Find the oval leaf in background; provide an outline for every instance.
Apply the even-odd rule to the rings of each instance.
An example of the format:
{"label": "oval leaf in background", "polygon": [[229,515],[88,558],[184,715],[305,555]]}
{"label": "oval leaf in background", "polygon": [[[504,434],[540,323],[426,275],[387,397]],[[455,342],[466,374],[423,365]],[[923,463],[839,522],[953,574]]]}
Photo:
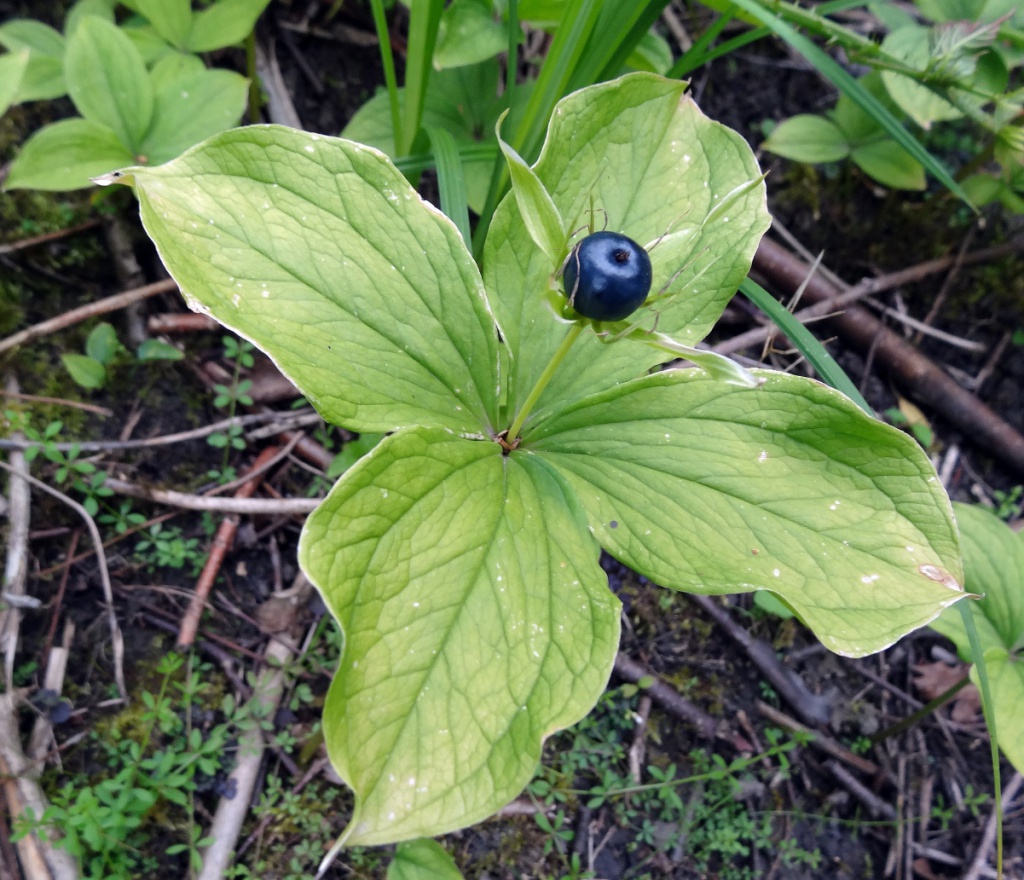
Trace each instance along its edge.
{"label": "oval leaf in background", "polygon": [[105,126],[83,118],[71,118],[48,125],[33,134],[24,145],[11,167],[10,173],[4,185],[6,189],[26,188],[57,191],[80,189],[92,186],[90,179],[134,161],[134,157],[114,132]]}
{"label": "oval leaf in background", "polygon": [[963,597],[958,538],[948,500],[926,455],[910,437],[864,414],[844,396],[812,380],[775,373],[760,373],[767,381],[758,389],[740,389],[707,379],[694,369],[658,373],[577,402],[525,435],[523,445],[554,465],[575,489],[596,537],[610,553],[664,587],[709,594],[767,589],[783,598],[831,651],[858,657],[884,648]]}
{"label": "oval leaf in background", "polygon": [[[991,685],[997,737],[1000,748],[1018,771],[1024,772],[1024,664],[1019,656],[1024,644],[1024,535],[1013,530],[990,511],[977,505],[958,504],[954,508],[962,539],[966,589],[982,598],[970,601],[968,606],[973,616]],[[967,634],[958,609],[949,609],[931,624],[933,628],[953,641],[961,657],[968,662],[974,662]],[[971,676],[977,685],[977,671],[972,665]]]}
{"label": "oval leaf in background", "polygon": [[329,421],[357,431],[384,432],[411,425],[433,425],[476,437],[488,433],[497,420],[498,338],[477,269],[454,224],[419,196],[384,155],[349,141],[318,136],[279,126],[252,126],[220,134],[162,167],[130,169],[145,226],[165,264],[195,309],[207,312],[266,351]]}
{"label": "oval leaf in background", "polygon": [[[557,104],[535,172],[550,194],[569,230],[582,234],[593,203],[595,227],[620,232],[651,249],[654,294],[667,285],[679,295],[632,317],[691,346],[707,334],[747,273],[757,243],[769,224],[763,184],[756,183],[761,173],[748,145],[735,133],[705,117],[685,93],[685,84],[643,72],[577,91]],[[554,268],[531,240],[512,193],[500,205],[489,231],[484,251],[484,280],[512,355],[509,406],[524,399],[566,333],[565,325],[555,320],[544,299]],[[574,345],[570,364],[551,381],[533,418],[539,418],[544,409],[640,375],[667,356],[628,339],[606,346],[589,333]]]}
{"label": "oval leaf in background", "polygon": [[87,17],[79,25],[69,41],[65,61],[65,75],[69,94],[77,109],[85,118],[108,127],[117,135],[127,149],[136,154],[151,121],[153,109],[153,94],[150,79],[141,56],[129,38],[115,25],[97,17]]}
{"label": "oval leaf in background", "polygon": [[550,467],[530,453],[504,455],[498,443],[463,440],[440,430],[410,429],[391,436],[342,477],[323,504],[309,517],[300,540],[300,562],[345,631],[345,648],[324,709],[324,732],[331,761],[356,794],[355,814],[345,836],[346,845],[371,845],[439,834],[483,820],[518,795],[534,773],[545,736],[578,721],[591,709],[606,685],[618,647],[620,607],[598,562],[599,549],[586,527],[579,506]]}

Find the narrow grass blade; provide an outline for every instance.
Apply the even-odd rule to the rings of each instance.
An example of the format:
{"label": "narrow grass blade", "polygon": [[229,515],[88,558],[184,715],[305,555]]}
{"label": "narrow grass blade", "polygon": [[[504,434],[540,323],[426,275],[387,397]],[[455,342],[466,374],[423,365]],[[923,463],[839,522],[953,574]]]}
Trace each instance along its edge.
{"label": "narrow grass blade", "polygon": [[840,65],[829,55],[809,39],[773,13],[764,8],[755,0],[732,0],[735,6],[760,21],[777,36],[797,51],[827,79],[867,113],[871,115],[886,132],[924,166],[926,170],[948,189],[970,206],[969,198],[944,165],[923,147],[921,143],[884,107],[880,101],[868,92]]}
{"label": "narrow grass blade", "polygon": [[874,414],[871,408],[850,379],[814,335],[767,291],[748,277],[740,284],[740,291],[756,306],[767,315],[804,355],[825,383],[844,394],[870,415]]}
{"label": "narrow grass blade", "polygon": [[436,163],[441,206],[442,210],[456,225],[466,244],[467,248],[471,247],[471,235],[464,173],[458,147],[451,133],[441,128],[431,127],[427,129]]}
{"label": "narrow grass blade", "polygon": [[[460,160],[463,165],[467,163],[478,162],[493,164],[500,154],[496,143],[481,143],[479,144],[462,144],[457,147]],[[437,164],[433,150],[397,158],[394,163],[403,174],[410,178],[425,171],[436,167]]]}
{"label": "narrow grass blade", "polygon": [[396,137],[396,151],[398,155],[405,155],[411,151],[421,123],[425,96],[430,74],[439,25],[444,6],[444,0],[414,0],[411,8],[408,49],[406,60],[405,97],[400,141]]}
{"label": "narrow grass blade", "polygon": [[397,80],[388,27],[382,0],[371,0],[371,6],[379,44],[386,85],[388,90],[395,144],[401,143],[401,130]]}

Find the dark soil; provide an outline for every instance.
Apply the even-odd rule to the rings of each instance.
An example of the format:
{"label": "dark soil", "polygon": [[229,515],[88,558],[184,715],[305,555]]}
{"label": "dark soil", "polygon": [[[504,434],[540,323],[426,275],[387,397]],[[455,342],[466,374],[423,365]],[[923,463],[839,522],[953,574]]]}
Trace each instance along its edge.
{"label": "dark soil", "polygon": [[[915,666],[951,656],[950,644],[926,630],[879,655],[854,662],[828,653],[801,626],[763,612],[745,595],[727,606],[733,620],[768,645],[812,693],[827,697],[830,718],[823,732],[878,766],[873,777],[850,770],[869,794],[838,781],[829,755],[793,740],[760,712],[761,702],[795,717],[798,710],[782,702],[747,655],[685,596],[671,594],[605,557],[610,585],[626,605],[622,649],[724,725],[733,739],[708,742],[695,729],[617,678],[589,721],[548,741],[541,781],[521,805],[545,806],[547,829],[532,814],[497,818],[443,839],[468,879],[573,878],[572,859],[599,878],[764,879],[960,877],[973,857],[993,804],[987,736],[980,718],[952,724],[948,705],[874,746],[870,739],[924,702],[914,690]],[[139,709],[110,706],[112,661],[96,565],[80,521],[48,496],[33,494],[29,593],[43,606],[23,616],[16,682],[30,697],[41,689],[43,659],[69,619],[76,627],[63,693],[74,711],[56,728],[62,763],[43,777],[50,793],[67,779],[98,781],[110,756],[99,743],[138,736]],[[813,252],[826,250],[825,264],[850,282],[958,250],[974,221],[966,211],[937,189],[921,195],[881,193],[855,169],[798,167],[765,155],[773,212]],[[0,367],[17,377],[21,393],[88,402],[108,409],[104,416],[54,403],[31,403],[32,424],[41,427],[60,418],[64,438],[150,437],[195,428],[225,417],[214,404],[206,364],[225,363],[220,331],[192,333],[182,339],[187,358],[179,363],[118,361],[104,390],[88,394],[69,381],[59,355],[82,350],[91,322],[26,345]],[[264,878],[312,876],[325,848],[344,826],[351,799],[325,772],[306,775],[318,756],[315,726],[338,646],[316,598],[299,613],[306,632],[316,633],[299,679],[310,695],[274,718],[274,733],[299,745],[273,751],[259,780],[264,792],[295,790],[292,800],[279,795],[272,810],[252,810],[241,841],[266,820],[242,859]],[[156,665],[171,648],[218,519],[135,501],[130,510],[143,518],[121,537],[106,523],[117,616],[125,633],[128,688],[134,700],[161,687]],[[267,598],[296,575],[295,549],[300,519],[286,518],[245,521],[223,567],[196,648],[210,690],[192,709],[195,725],[208,731],[223,721],[218,697],[238,689],[265,641]],[[259,35],[274,42],[286,85],[305,128],[334,135],[383,81],[376,47],[353,43],[344,29],[374,32],[365,5],[347,3],[332,21],[326,4],[274,3]],[[0,337],[118,290],[102,226],[0,257]],[[705,113],[735,128],[757,147],[763,121],[826,108],[833,98],[817,76],[765,41],[697,72],[692,85]],[[1021,326],[1024,282],[1019,259],[962,270],[953,281],[935,326],[992,348],[1006,331]],[[124,195],[104,191],[51,195],[20,192],[0,195],[0,236],[6,243],[113,214],[129,225],[147,282],[165,276]],[[229,456],[201,441],[102,456],[97,466],[147,486],[197,493],[210,482],[208,471],[248,465],[263,440]],[[1022,480],[928,412],[939,461],[955,443],[961,454],[948,489],[957,499],[990,501]],[[187,836],[186,811],[167,803],[148,816],[144,877],[186,876],[187,858],[163,852]],[[1024,349],[1011,345],[996,364],[980,395],[1010,423],[1024,430]],[[601,799],[594,787],[630,784],[628,751],[643,746],[641,763],[683,777],[725,766],[718,779]],[[31,130],[72,110],[65,101],[12,110],[0,123],[0,162],[8,162]],[[829,346],[880,413],[897,404],[898,389],[839,340]],[[324,491],[330,482],[299,460],[276,469],[268,480],[282,495],[304,496]],[[158,518],[181,545],[196,544],[177,567],[137,549]],[[388,852],[357,851],[341,856],[330,877],[384,877]],[[921,348],[952,369],[975,376],[987,359],[926,338]],[[60,4],[0,0],[0,21],[26,14],[60,27]],[[889,300],[920,318],[934,298],[942,278],[897,291]],[[224,767],[211,773],[195,804],[197,824],[206,825],[228,776]],[[973,234],[972,249],[1004,241],[1015,221],[992,212]],[[1015,877],[1024,865],[1024,829],[1017,814],[1006,823],[1006,852]],[[186,311],[179,296],[167,294],[144,303],[147,315]],[[334,453],[350,435],[323,426],[309,433]],[[0,847],[0,878],[16,876],[7,845]],[[722,332],[737,332],[750,317],[736,307]],[[224,53],[216,62],[244,69],[242,53]],[[57,466],[40,461],[33,473],[51,481]],[[318,36],[287,29],[307,16]],[[123,315],[106,316],[125,340]],[[872,813],[876,801],[892,807],[890,816]],[[107,514],[120,508],[116,497],[103,503]]]}

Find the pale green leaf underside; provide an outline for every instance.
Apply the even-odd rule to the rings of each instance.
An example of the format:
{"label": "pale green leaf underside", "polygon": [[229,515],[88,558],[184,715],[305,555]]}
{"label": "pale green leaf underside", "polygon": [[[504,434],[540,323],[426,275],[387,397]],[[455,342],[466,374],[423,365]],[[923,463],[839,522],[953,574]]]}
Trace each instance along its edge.
{"label": "pale green leaf underside", "polygon": [[[1024,536],[1014,531],[991,512],[977,505],[954,504],[954,508],[962,539],[966,590],[984,598],[970,601],[969,607],[974,619],[991,686],[999,745],[1016,768],[1024,773],[1024,667],[1018,655],[1024,644]],[[953,641],[962,657],[970,663],[973,659],[968,638],[958,609],[948,609],[931,626]]]}
{"label": "pale green leaf underside", "polygon": [[160,168],[131,169],[144,223],[164,262],[194,308],[205,311],[264,349],[329,421],[360,431],[383,432],[410,425],[440,426],[463,434],[482,435],[495,423],[498,339],[477,270],[454,224],[420,198],[385,156],[361,145],[276,126],[252,126],[219,135]]}
{"label": "pale green leaf underside", "polygon": [[617,650],[619,606],[598,563],[598,551],[577,504],[548,465],[531,455],[503,454],[497,443],[459,439],[439,430],[411,429],[390,437],[344,476],[307,522],[300,543],[300,561],[345,631],[345,649],[324,710],[325,738],[333,762],[358,799],[346,844],[367,845],[440,834],[482,820],[518,794],[534,772],[544,737],[584,717],[604,689]]}
{"label": "pale green leaf underside", "polygon": [[[654,294],[679,272],[670,289],[681,294],[657,306],[657,329],[688,345],[695,345],[711,328],[746,273],[759,238],[769,224],[763,185],[754,185],[708,223],[709,216],[729,194],[761,176],[752,152],[737,134],[706,118],[684,92],[685,84],[641,72],[582,90],[561,101],[554,112],[543,152],[533,169],[550,193],[565,223],[573,229],[588,223],[593,200],[595,227],[622,232],[646,247],[666,236],[651,252]],[[530,238],[514,197],[509,194],[496,212],[485,246],[483,277],[512,355],[509,404],[521,403],[565,333],[543,300],[553,268]],[[564,402],[640,375],[666,357],[632,340],[604,346],[589,334],[577,342],[565,367],[546,390],[534,418]],[[648,328],[656,322],[652,308],[635,314]]]}
{"label": "pale green leaf underside", "polygon": [[551,462],[574,487],[599,541],[609,552],[666,587],[700,593],[725,593],[767,588],[787,601],[829,649],[855,657],[882,649],[913,628],[928,623],[963,593],[938,581],[947,573],[962,582],[957,535],[948,501],[925,455],[909,437],[866,416],[841,394],[808,379],[768,373],[760,389],[740,389],[709,380],[692,370],[663,372],[587,398],[541,424],[524,437],[524,446]]}

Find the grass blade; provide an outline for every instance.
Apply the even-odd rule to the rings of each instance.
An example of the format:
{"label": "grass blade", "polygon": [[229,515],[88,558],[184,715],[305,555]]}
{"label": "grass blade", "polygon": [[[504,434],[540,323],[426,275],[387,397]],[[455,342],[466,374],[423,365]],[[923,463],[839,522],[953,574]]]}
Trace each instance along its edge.
{"label": "grass blade", "polygon": [[406,66],[404,102],[400,141],[396,135],[396,154],[405,155],[410,152],[420,128],[426,91],[429,80],[439,25],[444,6],[444,0],[413,0],[411,8]]}
{"label": "grass blade", "polygon": [[867,413],[873,416],[873,411],[850,379],[817,338],[765,289],[748,277],[740,286],[740,291],[772,321],[793,343],[808,360],[824,382],[847,396]]}
{"label": "grass blade", "polygon": [[451,133],[438,127],[429,127],[427,131],[435,158],[442,211],[453,221],[461,234],[468,249],[472,244],[464,173],[458,147]]}
{"label": "grass blade", "polygon": [[765,9],[755,0],[730,0],[736,7],[756,19],[799,53],[824,77],[878,122],[880,126],[934,177],[968,205],[973,206],[966,194],[943,163],[929,153],[921,144],[880,101],[868,92],[840,65],[827,53],[772,12]]}
{"label": "grass blade", "polygon": [[399,144],[401,137],[401,130],[397,80],[388,27],[382,0],[371,0],[371,7],[379,43],[380,51],[389,98],[395,144]]}

